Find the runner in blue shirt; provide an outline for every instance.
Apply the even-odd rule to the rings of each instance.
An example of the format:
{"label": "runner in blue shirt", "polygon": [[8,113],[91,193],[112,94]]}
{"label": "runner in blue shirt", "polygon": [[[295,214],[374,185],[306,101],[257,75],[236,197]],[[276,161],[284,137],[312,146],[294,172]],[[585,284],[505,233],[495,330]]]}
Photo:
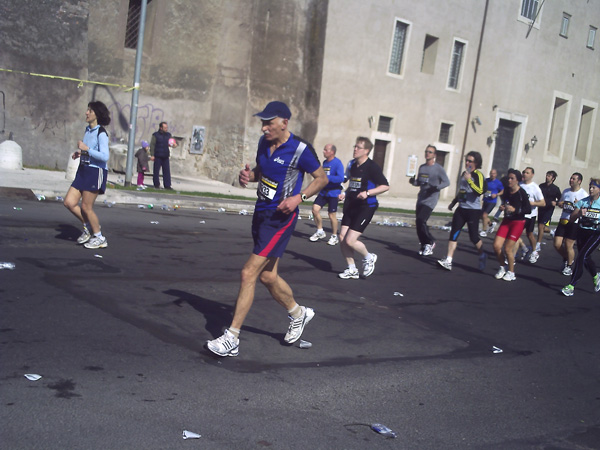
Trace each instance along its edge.
{"label": "runner in blue shirt", "polygon": [[600,244],[600,178],[591,178],[589,188],[590,196],[576,202],[575,208],[570,217],[570,221],[574,222],[579,218],[579,229],[577,235],[577,245],[578,253],[574,263],[570,284],[566,286],[562,289],[562,293],[566,296],[573,296],[575,286],[583,274],[584,268],[586,268],[593,278],[595,292],[600,292],[600,275],[591,256]]}
{"label": "runner in blue shirt", "polygon": [[331,144],[326,144],[323,150],[324,159],[323,168],[328,178],[329,182],[316,198],[313,204],[312,211],[317,230],[309,239],[312,243],[322,239],[326,239],[326,235],[323,229],[323,224],[320,212],[323,206],[327,204],[328,208],[328,215],[330,219],[332,227],[332,234],[328,242],[329,245],[335,245],[339,243],[338,234],[338,221],[336,216],[339,200],[338,198],[341,193],[341,183],[344,182],[344,168],[343,164],[336,156],[337,149],[335,145]]}
{"label": "runner in blue shirt", "polygon": [[[263,111],[254,115],[261,119],[263,135],[259,141],[256,159],[256,167],[252,170],[247,163],[239,176],[240,184],[245,187],[249,182],[258,182],[257,199],[252,224],[252,234],[254,242],[253,252],[242,269],[240,287],[231,324],[222,336],[207,342],[208,349],[219,356],[237,356],[239,352],[239,336],[241,328],[254,300],[256,282],[259,278],[277,302],[286,308],[291,321],[284,341],[289,344],[297,341],[301,336],[305,326],[314,316],[313,309],[296,304],[291,287],[278,275],[278,263],[293,232],[298,218],[298,205],[320,191],[327,183],[327,177],[311,145],[292,134],[287,128],[291,113],[286,103],[275,101],[269,103]],[[304,173],[310,173],[314,178],[306,188],[302,189]]]}

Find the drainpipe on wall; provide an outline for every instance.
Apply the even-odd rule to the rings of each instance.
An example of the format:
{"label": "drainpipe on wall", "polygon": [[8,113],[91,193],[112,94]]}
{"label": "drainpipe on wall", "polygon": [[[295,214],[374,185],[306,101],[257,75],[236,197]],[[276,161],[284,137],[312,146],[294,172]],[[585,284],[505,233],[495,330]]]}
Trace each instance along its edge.
{"label": "drainpipe on wall", "polygon": [[142,0],[141,5],[140,20],[136,53],[134,77],[134,88],[132,94],[132,98],[130,110],[130,119],[127,156],[125,182],[124,186],[130,186],[132,178],[135,139],[139,92],[141,65],[143,49],[147,0]]}
{"label": "drainpipe on wall", "polygon": [[481,53],[486,22],[489,3],[489,0],[486,0],[478,48],[471,91],[465,127],[461,156],[459,162],[459,168],[457,180],[457,190],[462,176],[462,172],[460,169],[461,165],[465,157],[466,145],[469,130],[470,120],[474,98],[474,94],[476,86]]}

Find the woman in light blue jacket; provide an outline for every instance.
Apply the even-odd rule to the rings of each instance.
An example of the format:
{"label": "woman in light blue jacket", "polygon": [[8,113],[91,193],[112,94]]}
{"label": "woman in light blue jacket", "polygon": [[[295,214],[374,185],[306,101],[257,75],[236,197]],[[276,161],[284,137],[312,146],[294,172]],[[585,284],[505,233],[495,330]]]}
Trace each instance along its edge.
{"label": "woman in light blue jacket", "polygon": [[78,149],[72,155],[73,160],[79,158],[80,162],[75,179],[65,197],[64,204],[81,222],[83,226],[83,232],[77,240],[77,244],[82,244],[87,248],[94,249],[107,247],[107,239],[102,235],[99,220],[93,209],[94,202],[99,194],[104,194],[106,188],[107,170],[107,162],[109,158],[109,144],[108,135],[104,127],[110,124],[110,115],[106,106],[100,101],[89,102],[85,120],[88,124],[83,139],[78,142]]}

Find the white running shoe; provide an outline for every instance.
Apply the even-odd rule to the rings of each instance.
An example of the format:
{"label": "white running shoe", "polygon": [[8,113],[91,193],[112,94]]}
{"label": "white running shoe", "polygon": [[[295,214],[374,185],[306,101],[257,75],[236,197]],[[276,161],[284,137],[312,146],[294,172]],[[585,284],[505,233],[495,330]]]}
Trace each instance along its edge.
{"label": "white running shoe", "polygon": [[571,276],[572,274],[572,267],[567,264],[566,264],[562,271],[562,274],[566,276]]}
{"label": "white running shoe", "polygon": [[302,312],[301,316],[299,318],[295,319],[290,316],[291,321],[287,332],[284,338],[284,341],[290,344],[296,342],[301,336],[305,327],[315,315],[314,310],[311,308],[301,306]]}
{"label": "white running shoe", "polygon": [[482,237],[487,237],[487,232],[483,230],[479,232],[479,236]]}
{"label": "white running shoe", "polygon": [[107,238],[103,236],[98,236],[100,237],[93,236],[89,241],[84,244],[84,247],[89,249],[106,248],[108,244],[107,243]]}
{"label": "white running shoe", "polygon": [[574,286],[570,284],[561,289],[561,292],[566,296],[573,296],[574,294]]}
{"label": "white running shoe", "polygon": [[326,238],[326,234],[323,230],[319,230],[315,232],[309,239],[311,242],[315,242],[321,239],[325,239]]}
{"label": "white running shoe", "polygon": [[422,255],[425,256],[429,256],[433,254],[433,250],[435,247],[435,243],[431,244],[426,244],[422,252]]}
{"label": "white running shoe", "polygon": [[489,227],[488,226],[487,234],[492,234],[494,231],[496,227],[497,223],[493,221],[492,221]]}
{"label": "white running shoe", "polygon": [[442,259],[438,260],[438,262],[440,265],[442,267],[447,270],[452,270],[452,262],[450,262],[446,259]]}
{"label": "white running shoe", "polygon": [[515,273],[510,271],[507,271],[504,275],[502,279],[506,281],[515,281],[516,279]]}
{"label": "white running shoe", "polygon": [[350,268],[346,268],[344,272],[339,274],[338,277],[344,279],[359,279],[359,273],[357,269],[351,270]]}
{"label": "white running shoe", "polygon": [[539,257],[539,253],[537,250],[532,252],[529,258],[529,263],[534,264],[538,261]]}
{"label": "white running shoe", "polygon": [[234,336],[227,328],[223,335],[213,340],[207,341],[207,348],[214,353],[220,356],[237,356],[239,353],[239,339]]}
{"label": "white running shoe", "polygon": [[542,243],[538,242],[537,241],[535,251],[538,252],[542,251],[541,250],[541,244]]}
{"label": "white running shoe", "polygon": [[498,280],[502,279],[506,273],[506,270],[504,266],[500,266],[499,270],[498,271],[495,275],[495,278]]}
{"label": "white running shoe", "polygon": [[373,253],[371,253],[371,259],[363,259],[363,277],[366,277],[365,278],[369,276],[373,273],[375,268],[375,264],[377,260],[377,255]]}
{"label": "white running shoe", "polygon": [[79,236],[77,240],[77,244],[84,244],[89,241],[91,237],[91,233],[89,231],[87,227],[84,227],[83,233]]}
{"label": "white running shoe", "polygon": [[339,240],[337,235],[331,235],[330,239],[328,240],[327,244],[333,246],[339,243]]}
{"label": "white running shoe", "polygon": [[600,273],[597,273],[593,278],[595,292],[600,292]]}

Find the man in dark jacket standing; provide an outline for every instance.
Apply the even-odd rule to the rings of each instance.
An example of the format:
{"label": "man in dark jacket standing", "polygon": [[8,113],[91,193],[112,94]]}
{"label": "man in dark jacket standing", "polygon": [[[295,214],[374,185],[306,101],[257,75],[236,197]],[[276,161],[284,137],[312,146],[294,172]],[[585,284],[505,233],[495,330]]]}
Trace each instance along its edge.
{"label": "man in dark jacket standing", "polygon": [[[151,155],[154,156],[153,183],[156,189],[160,188],[159,172],[162,166],[163,174],[163,183],[165,189],[172,190],[171,183],[170,165],[169,160],[170,155],[169,142],[173,136],[168,131],[168,124],[162,121],[159,125],[159,129],[157,132],[153,133],[150,146]],[[173,139],[170,146],[177,147],[177,142]]]}

